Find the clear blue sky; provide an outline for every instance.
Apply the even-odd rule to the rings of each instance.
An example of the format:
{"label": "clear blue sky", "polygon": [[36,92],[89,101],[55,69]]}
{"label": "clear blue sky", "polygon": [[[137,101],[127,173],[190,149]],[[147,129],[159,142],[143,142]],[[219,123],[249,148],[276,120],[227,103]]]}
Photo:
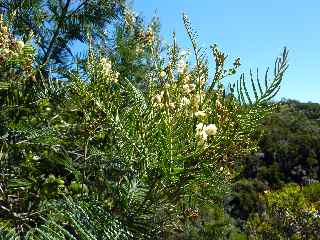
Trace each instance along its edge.
{"label": "clear blue sky", "polygon": [[160,16],[161,28],[161,34],[165,40],[170,41],[173,31],[176,31],[178,40],[184,48],[190,46],[186,39],[181,16],[181,12],[186,12],[190,18],[193,26],[197,30],[199,37],[199,44],[208,47],[211,43],[216,43],[232,57],[241,57],[241,71],[247,73],[249,68],[258,67],[261,73],[268,66],[272,67],[275,59],[286,45],[289,49],[289,67],[277,99],[285,98],[296,99],[302,101],[320,102],[320,28],[320,0],[199,0],[134,0],[133,5],[135,11],[145,17],[147,21],[154,15]]}

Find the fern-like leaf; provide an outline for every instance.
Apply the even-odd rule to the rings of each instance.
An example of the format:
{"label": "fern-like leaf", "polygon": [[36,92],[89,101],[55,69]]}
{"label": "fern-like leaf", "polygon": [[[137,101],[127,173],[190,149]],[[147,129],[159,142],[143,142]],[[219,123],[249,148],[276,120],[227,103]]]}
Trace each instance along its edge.
{"label": "fern-like leaf", "polygon": [[0,222],[0,240],[16,240],[20,239],[14,228],[13,228],[8,224]]}
{"label": "fern-like leaf", "polygon": [[253,93],[253,97],[249,91],[247,87],[244,74],[240,75],[240,79],[237,83],[238,101],[243,105],[260,105],[265,103],[272,99],[276,95],[280,89],[280,85],[283,79],[284,73],[288,67],[288,51],[285,47],[281,56],[276,59],[274,69],[274,75],[272,81],[268,80],[268,73],[269,69],[267,69],[265,74],[264,81],[264,90],[261,83],[259,76],[258,69],[256,75],[256,79],[255,81],[251,69],[250,71],[250,75],[251,89]]}
{"label": "fern-like leaf", "polygon": [[28,239],[50,239],[54,240],[67,239],[93,240],[102,239],[109,240],[114,239],[123,240],[132,238],[132,234],[120,222],[96,202],[88,201],[90,202],[79,202],[75,201],[70,198],[66,198],[64,202],[51,203],[47,208],[51,210],[49,216],[45,220],[45,224],[30,230],[27,235]]}

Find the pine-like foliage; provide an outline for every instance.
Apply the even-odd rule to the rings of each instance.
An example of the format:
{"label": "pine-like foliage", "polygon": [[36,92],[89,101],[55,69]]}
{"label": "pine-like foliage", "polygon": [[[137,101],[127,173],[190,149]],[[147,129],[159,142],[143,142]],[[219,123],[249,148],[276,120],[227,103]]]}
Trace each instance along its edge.
{"label": "pine-like foliage", "polygon": [[155,71],[159,65],[161,59],[160,55],[161,55],[162,48],[159,33],[159,28],[160,24],[158,18],[153,18],[146,27],[143,19],[130,9],[126,8],[124,16],[124,21],[119,21],[115,26],[115,31],[113,41],[109,44],[109,48],[105,51],[106,53],[115,65],[117,71],[121,74],[122,78],[127,78],[128,80],[141,88],[146,88],[145,77]]}
{"label": "pine-like foliage", "polygon": [[74,55],[72,47],[76,41],[86,44],[88,43],[87,32],[97,41],[104,41],[107,36],[105,31],[108,24],[121,16],[124,8],[124,0],[83,0],[77,1],[65,0],[61,1],[51,0],[23,0],[19,1],[13,0],[0,0],[0,13],[4,15],[12,30],[14,35],[21,37],[24,41],[31,40],[37,48],[37,61],[39,65],[43,67],[50,66],[52,71],[60,70],[60,72],[66,68],[70,68],[73,64],[73,59]]}

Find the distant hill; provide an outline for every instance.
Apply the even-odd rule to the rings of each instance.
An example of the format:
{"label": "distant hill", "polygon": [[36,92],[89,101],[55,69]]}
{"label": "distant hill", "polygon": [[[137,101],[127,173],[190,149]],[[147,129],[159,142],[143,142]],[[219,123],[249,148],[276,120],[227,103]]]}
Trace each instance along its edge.
{"label": "distant hill", "polygon": [[277,188],[288,182],[295,182],[301,184],[310,182],[319,181],[320,175],[320,104],[314,103],[303,103],[293,100],[281,101],[278,109],[266,119],[261,129],[262,137],[260,141],[260,153],[249,156],[244,163],[243,170],[241,176],[247,178],[255,178],[267,184],[268,186]]}

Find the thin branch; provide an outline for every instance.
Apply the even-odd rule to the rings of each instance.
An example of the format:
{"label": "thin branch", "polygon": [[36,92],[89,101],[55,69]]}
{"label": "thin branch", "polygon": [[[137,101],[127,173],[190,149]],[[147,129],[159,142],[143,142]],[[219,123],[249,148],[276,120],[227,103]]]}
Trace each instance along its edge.
{"label": "thin branch", "polygon": [[60,32],[61,27],[65,18],[67,14],[68,10],[71,0],[67,0],[65,7],[64,7],[61,15],[59,19],[57,27],[51,40],[48,48],[46,54],[45,52],[44,58],[42,64],[44,67],[48,62],[52,54],[52,52],[58,36]]}

